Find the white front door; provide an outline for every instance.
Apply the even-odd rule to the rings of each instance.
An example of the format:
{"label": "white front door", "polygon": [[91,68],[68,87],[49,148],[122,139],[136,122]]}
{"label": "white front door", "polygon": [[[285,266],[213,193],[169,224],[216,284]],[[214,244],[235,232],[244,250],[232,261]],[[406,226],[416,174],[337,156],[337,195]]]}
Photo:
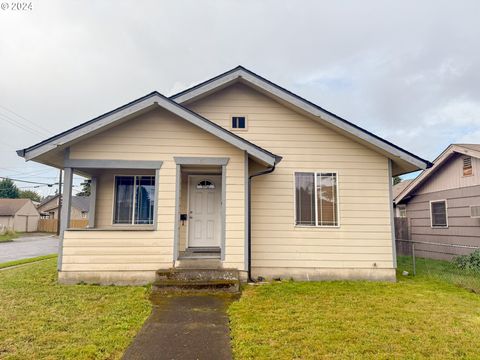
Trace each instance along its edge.
{"label": "white front door", "polygon": [[221,219],[221,176],[217,175],[189,175],[189,214],[188,227],[189,231],[188,243],[188,247],[220,247]]}

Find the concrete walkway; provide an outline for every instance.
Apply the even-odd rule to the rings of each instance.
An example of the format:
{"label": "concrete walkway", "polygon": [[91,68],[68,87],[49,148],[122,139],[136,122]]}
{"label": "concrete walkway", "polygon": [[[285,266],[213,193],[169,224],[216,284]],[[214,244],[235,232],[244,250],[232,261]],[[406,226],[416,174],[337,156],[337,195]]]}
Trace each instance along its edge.
{"label": "concrete walkway", "polygon": [[156,359],[183,359],[215,360],[232,359],[230,343],[228,320],[226,309],[231,299],[207,295],[176,296],[168,297],[156,294],[156,299],[153,300],[154,308],[152,313],[124,355],[123,360]]}
{"label": "concrete walkway", "polygon": [[34,257],[56,253],[58,252],[58,239],[52,235],[34,234],[15,239],[11,242],[0,243],[0,263],[10,261]]}

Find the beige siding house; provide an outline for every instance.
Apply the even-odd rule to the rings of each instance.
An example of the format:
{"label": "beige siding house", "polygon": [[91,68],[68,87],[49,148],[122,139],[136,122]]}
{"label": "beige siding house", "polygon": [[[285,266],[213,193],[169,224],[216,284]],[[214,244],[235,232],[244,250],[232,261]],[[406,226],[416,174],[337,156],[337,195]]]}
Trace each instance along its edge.
{"label": "beige siding house", "polygon": [[68,224],[72,174],[76,173],[91,178],[92,190],[88,229],[76,230],[63,227],[59,261],[59,280],[70,283],[80,281],[125,284],[147,283],[154,280],[155,270],[190,265],[196,260],[214,259],[219,267],[240,269],[246,277],[312,279],[394,279],[396,263],[392,233],[392,176],[427,168],[428,162],[299,97],[242,67],[238,67],[169,98],[155,92],[47,140],[17,152],[26,159],[65,169],[65,210],[62,214],[62,224]]}
{"label": "beige siding house", "polygon": [[[433,167],[423,172],[402,191],[395,198],[395,208],[404,208],[409,222],[410,239],[422,243],[416,245],[416,250],[419,256],[440,259],[450,259],[454,256],[468,253],[473,251],[470,247],[480,247],[480,144],[453,144],[443,151],[435,161]],[[465,245],[464,249],[444,246],[439,244]]]}
{"label": "beige siding house", "polygon": [[[37,207],[42,219],[58,219],[59,215],[59,202],[60,196],[57,195],[53,196],[47,196]],[[71,201],[71,212],[70,216],[71,220],[81,220],[88,219],[88,215],[90,203],[89,197],[76,196],[72,196]]]}
{"label": "beige siding house", "polygon": [[0,233],[6,230],[11,230],[19,232],[32,232],[37,231],[38,221],[40,216],[34,205],[30,199],[0,199]]}

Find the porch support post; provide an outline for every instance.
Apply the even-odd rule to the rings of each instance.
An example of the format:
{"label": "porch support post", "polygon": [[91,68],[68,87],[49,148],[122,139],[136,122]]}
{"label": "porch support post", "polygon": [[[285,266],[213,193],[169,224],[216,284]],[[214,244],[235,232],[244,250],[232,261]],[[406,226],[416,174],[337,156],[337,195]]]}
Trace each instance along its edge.
{"label": "porch support post", "polygon": [[159,201],[158,196],[159,198],[159,187],[160,173],[160,169],[156,169],[155,172],[155,187],[154,212],[153,216],[154,222],[154,229],[158,231],[158,205]]}
{"label": "porch support post", "polygon": [[61,212],[60,231],[59,253],[58,260],[58,270],[61,270],[62,266],[63,250],[63,244],[64,234],[65,230],[69,227],[70,222],[71,202],[72,189],[73,175],[73,169],[68,167],[64,169],[64,187],[63,196],[61,200],[62,202]]}
{"label": "porch support post", "polygon": [[173,255],[173,259],[174,263],[178,258],[179,244],[179,228],[180,206],[180,197],[181,175],[181,165],[177,163],[176,168],[176,175],[175,198],[175,209],[174,230],[174,234]]}
{"label": "porch support post", "polygon": [[98,177],[93,177],[91,178],[90,191],[90,202],[89,211],[88,216],[89,214],[88,223],[88,227],[90,228],[94,228],[95,226],[95,214],[96,198],[97,178]]}
{"label": "porch support post", "polygon": [[221,199],[221,260],[224,261],[225,259],[226,234],[226,164],[225,164],[223,165],[222,166],[222,176]]}
{"label": "porch support post", "polygon": [[249,205],[250,198],[249,181],[249,165],[248,154],[249,153],[245,152],[244,157],[244,195],[245,199],[244,204],[244,233],[245,231],[244,238],[245,236],[244,245],[244,271],[248,271],[249,252],[248,249],[248,232],[249,210],[250,212]]}

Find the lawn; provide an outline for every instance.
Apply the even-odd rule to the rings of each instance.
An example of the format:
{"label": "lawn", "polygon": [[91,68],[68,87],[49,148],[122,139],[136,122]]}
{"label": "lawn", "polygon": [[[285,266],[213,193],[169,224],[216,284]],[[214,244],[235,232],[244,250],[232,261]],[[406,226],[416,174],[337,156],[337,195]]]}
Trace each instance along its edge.
{"label": "lawn", "polygon": [[50,259],[21,267],[0,271],[0,336],[0,358],[5,359],[119,359],[152,310],[148,299],[149,291],[148,287],[126,287],[81,285],[73,286],[64,286],[56,284],[56,259]]}
{"label": "lawn", "polygon": [[16,238],[20,235],[18,233],[9,231],[9,232],[0,235],[0,243],[5,242],[9,242],[14,241],[12,240]]}
{"label": "lawn", "polygon": [[309,283],[291,282],[274,283],[260,286],[247,286],[240,300],[229,307],[233,351],[236,359],[326,359],[351,358],[359,359],[480,358],[480,296],[448,282],[424,276],[412,277],[400,277],[398,283],[350,282],[313,282]]}

